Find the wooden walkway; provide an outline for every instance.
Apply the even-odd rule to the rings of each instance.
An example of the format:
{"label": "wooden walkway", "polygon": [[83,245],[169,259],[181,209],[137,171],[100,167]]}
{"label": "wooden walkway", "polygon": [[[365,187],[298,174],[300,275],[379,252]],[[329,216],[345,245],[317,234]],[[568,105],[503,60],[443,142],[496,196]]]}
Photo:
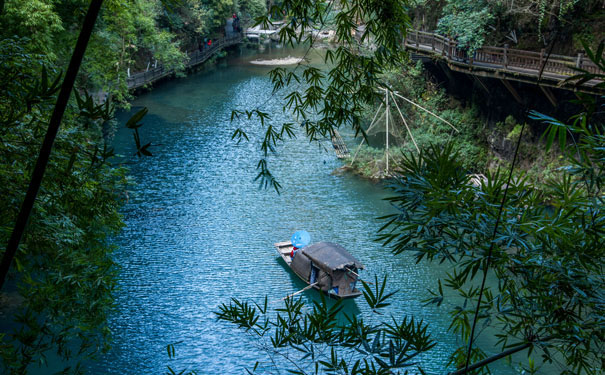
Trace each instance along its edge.
{"label": "wooden walkway", "polygon": [[[189,54],[189,59],[186,64],[186,68],[192,68],[204,62],[219,51],[230,46],[240,43],[242,39],[241,35],[234,35],[236,36],[227,37],[214,40],[212,46],[201,51],[197,50]],[[154,82],[175,73],[174,69],[166,69],[160,65],[156,67],[148,70],[148,71],[136,73],[127,78],[128,89],[133,90]]]}
{"label": "wooden walkway", "polygon": [[471,55],[465,50],[457,47],[457,42],[437,34],[410,29],[404,41],[405,47],[417,54],[445,60],[451,70],[457,71],[481,77],[486,77],[517,81],[536,84],[540,75],[540,71],[543,67],[540,83],[542,85],[592,93],[601,93],[602,91],[593,86],[602,81],[594,80],[585,83],[581,86],[577,87],[570,83],[561,85],[564,80],[579,73],[572,68],[581,68],[593,73],[605,74],[585,56],[581,53],[576,56],[568,56],[551,54],[545,65],[546,51],[537,52],[500,47],[493,47],[487,46],[477,50]]}

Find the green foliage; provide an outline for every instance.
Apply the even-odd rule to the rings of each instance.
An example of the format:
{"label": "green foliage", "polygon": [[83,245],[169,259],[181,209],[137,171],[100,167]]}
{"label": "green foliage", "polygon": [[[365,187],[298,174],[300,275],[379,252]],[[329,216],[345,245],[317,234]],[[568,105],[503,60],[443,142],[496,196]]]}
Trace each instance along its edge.
{"label": "green foliage", "polygon": [[511,140],[516,141],[519,137],[521,134],[522,125],[518,124],[516,124],[511,131],[507,134],[507,138]]}
{"label": "green foliage", "polygon": [[[180,370],[176,370],[172,368],[172,366],[167,365],[167,370],[166,375],[197,375],[197,372],[194,370],[190,370],[187,368]],[[175,347],[176,345],[182,343],[180,342],[175,342],[177,343],[172,343],[167,345],[166,348],[168,357],[171,361],[176,359],[176,351]]]}
{"label": "green foliage", "polygon": [[[538,189],[519,176],[508,187],[502,173],[489,174],[479,187],[472,185],[453,146],[425,148],[419,156],[407,155],[401,164],[401,176],[392,187],[395,196],[388,199],[400,212],[389,216],[379,238],[396,253],[413,252],[418,261],[445,262],[451,265],[451,270],[439,282],[439,289],[428,302],[439,304],[451,293],[444,293],[442,285],[459,297],[451,301],[451,329],[467,341],[479,293],[477,276],[484,274],[489,261],[492,284],[486,287],[478,318],[481,327],[494,329],[503,349],[522,343],[531,343],[530,352],[538,351],[546,363],[563,358],[567,368],[561,374],[598,374],[602,372],[601,355],[603,351],[605,326],[602,306],[605,299],[603,263],[605,255],[605,217],[601,187],[603,183],[605,159],[602,148],[605,138],[601,133],[602,125],[593,124],[569,153],[570,167]],[[452,363],[465,362],[466,345],[452,355]],[[498,229],[492,243],[500,203],[508,190]],[[488,261],[488,252],[493,245],[493,254]],[[546,206],[547,200],[552,206],[552,212]],[[475,353],[474,360],[485,354]]]}
{"label": "green foliage", "polygon": [[554,53],[558,54],[573,55],[583,48],[579,40],[588,40],[594,46],[593,42],[598,43],[605,31],[605,25],[602,21],[605,13],[601,1],[595,0],[500,0],[496,1],[474,0],[467,1],[453,0],[443,1],[413,0],[410,12],[414,17],[414,28],[429,31],[437,30],[454,38],[458,34],[459,40],[463,43],[462,48],[474,49],[473,45],[479,46],[483,45],[500,46],[506,43],[515,48],[538,51],[545,47],[556,33],[558,35]]}
{"label": "green foliage", "polygon": [[[194,11],[200,7],[199,2],[189,1],[180,2],[172,8],[176,15],[166,22],[167,13],[163,2],[159,0],[136,0],[128,1],[106,0],[94,33],[89,43],[79,78],[78,85],[94,92],[100,91],[112,95],[113,99],[122,102],[129,98],[125,81],[128,69],[132,73],[145,69],[157,61],[169,69],[183,70],[187,55],[183,49],[196,44],[195,28],[209,32],[215,28],[224,26],[224,21],[233,9],[233,1],[221,2],[222,12],[217,15]],[[77,0],[61,1],[36,0],[32,1],[15,1],[11,0],[6,2],[3,13],[0,18],[3,27],[0,31],[0,39],[15,35],[29,37],[24,47],[27,52],[44,54],[49,61],[58,66],[66,66],[77,36],[73,29],[79,29],[88,3]],[[192,36],[185,37],[185,32],[189,32]]]}
{"label": "green foliage", "polygon": [[125,126],[128,128],[133,130],[133,135],[135,143],[137,150],[136,154],[138,157],[147,156],[153,156],[149,150],[151,143],[148,143],[144,145],[141,144],[140,133],[139,135],[138,129],[143,125],[140,122],[147,113],[148,112],[147,108],[143,108],[131,117],[127,122]]}
{"label": "green foliage", "polygon": [[[114,154],[108,144],[112,126],[112,107],[94,105],[91,96],[76,96],[65,114],[41,188],[11,272],[12,282],[2,291],[3,311],[12,323],[0,335],[0,367],[3,373],[14,374],[25,373],[31,364],[45,365],[47,356],[55,356],[76,365],[68,371],[80,372],[79,360],[94,357],[108,348],[109,331],[106,318],[113,305],[111,294],[115,287],[115,266],[111,256],[113,248],[107,241],[107,237],[118,232],[123,224],[117,211],[127,183],[124,168],[111,166],[108,161]],[[28,39],[9,38],[0,40],[0,164],[1,203],[0,242],[5,246],[14,224],[35,160],[31,155],[37,155],[56,99],[60,76],[45,57],[27,53]]]}
{"label": "green foliage", "polygon": [[236,8],[240,14],[237,15],[243,20],[241,21],[245,21],[249,22],[267,14],[267,8],[265,0],[238,0],[236,3]]}
{"label": "green foliage", "polygon": [[56,58],[54,47],[54,36],[65,31],[65,29],[61,19],[55,10],[54,1],[44,0],[35,0],[29,1],[9,0],[4,3],[4,11],[0,17],[0,22],[3,26],[0,35],[5,35],[9,36],[16,35],[28,37],[27,43],[31,43],[35,46],[36,50],[42,52],[51,59]]}
{"label": "green foliage", "polygon": [[[385,177],[384,173],[386,169],[386,159],[385,150],[381,148],[376,148],[370,147],[364,144],[359,147],[355,150],[355,154],[345,160],[346,168],[361,176],[362,177],[376,180]],[[391,148],[389,154],[390,162],[397,163],[404,151],[402,148]]]}
{"label": "green foliage", "polygon": [[494,17],[487,0],[475,0],[471,1],[463,0],[448,0],[443,10],[443,15],[440,19],[437,25],[437,32],[448,36],[459,43],[459,47],[469,50],[471,52],[482,47],[485,39],[485,35],[488,31],[487,29]]}
{"label": "green foliage", "polygon": [[390,305],[390,303],[386,303],[386,300],[392,296],[395,292],[385,294],[385,290],[387,278],[386,274],[381,284],[380,282],[379,284],[377,276],[375,275],[374,290],[370,287],[368,283],[362,280],[363,289],[364,289],[363,293],[366,301],[369,307],[373,309],[375,312],[379,309]]}
{"label": "green foliage", "polygon": [[[406,251],[414,253],[418,262],[424,260],[450,263],[451,271],[438,281],[438,288],[426,302],[440,305],[451,293],[443,292],[444,287],[455,295],[449,312],[452,319],[450,329],[460,335],[464,343],[470,340],[472,322],[475,317],[482,328],[495,331],[503,350],[509,348],[529,348],[529,372],[535,373],[536,367],[531,353],[538,352],[544,363],[564,361],[560,374],[600,374],[603,370],[602,355],[605,343],[604,304],[605,217],[602,187],[605,181],[604,124],[595,115],[599,108],[595,97],[581,96],[578,102],[586,109],[572,117],[569,125],[548,116],[533,112],[532,118],[548,123],[547,150],[558,137],[559,146],[567,158],[568,166],[538,188],[532,185],[522,176],[515,177],[511,185],[500,173],[490,174],[479,186],[472,184],[453,146],[429,146],[418,155],[406,154],[400,165],[400,176],[392,186],[395,195],[388,199],[400,212],[386,217],[379,239],[396,254]],[[452,354],[450,362],[460,368],[467,362],[468,348],[465,344]],[[596,52],[587,48],[587,53],[595,64],[603,64],[603,48],[599,47]],[[485,354],[476,348],[470,348],[471,363],[486,358]],[[571,80],[577,81],[594,79],[598,75],[584,71]],[[479,288],[477,276],[489,276],[493,282]],[[503,127],[512,127],[513,136],[519,126],[509,118]],[[567,147],[568,137],[574,141]]]}
{"label": "green foliage", "polygon": [[175,34],[166,29],[160,29],[159,19],[164,10],[159,0],[148,1],[140,0],[126,2],[118,1],[105,1],[101,18],[98,22],[101,26],[99,32],[95,33],[88,47],[85,62],[83,68],[90,79],[86,82],[87,88],[95,90],[101,89],[106,92],[113,95],[116,100],[121,101],[127,98],[127,89],[125,81],[128,68],[132,74],[139,70],[143,70],[156,61],[169,69],[182,70],[184,66],[186,54],[179,49],[180,42],[175,40]]}
{"label": "green foliage", "polygon": [[266,366],[258,362],[248,373],[279,373],[282,368],[293,374],[400,374],[403,369],[418,365],[413,360],[419,355],[431,349],[435,344],[427,332],[428,328],[423,322],[408,318],[398,319],[393,316],[385,319],[379,319],[381,308],[389,305],[388,300],[394,293],[385,293],[386,276],[382,283],[376,282],[373,289],[364,282],[364,293],[365,301],[375,312],[366,318],[342,313],[342,299],[335,303],[329,303],[322,293],[320,301],[315,301],[309,306],[301,299],[287,298],[282,306],[270,311],[267,299],[261,304],[252,304],[234,299],[228,304],[221,304],[217,313],[217,319],[233,323],[257,340],[259,349],[264,352],[275,366],[271,365]]}

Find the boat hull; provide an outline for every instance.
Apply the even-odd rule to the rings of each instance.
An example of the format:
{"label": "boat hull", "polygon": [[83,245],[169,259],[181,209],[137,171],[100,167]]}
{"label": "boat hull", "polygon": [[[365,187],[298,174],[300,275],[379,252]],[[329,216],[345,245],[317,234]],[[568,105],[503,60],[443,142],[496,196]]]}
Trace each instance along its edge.
{"label": "boat hull", "polygon": [[[292,266],[292,259],[291,255],[293,248],[291,241],[285,241],[283,242],[279,242],[274,244],[277,251],[280,256],[284,261],[289,268],[303,281],[309,285],[312,285],[309,281],[306,276],[299,274]],[[357,288],[351,293],[343,295],[337,294],[332,291],[328,292],[324,291],[318,286],[314,285],[312,288],[332,298],[337,300],[342,299],[346,299],[355,298],[363,294]]]}

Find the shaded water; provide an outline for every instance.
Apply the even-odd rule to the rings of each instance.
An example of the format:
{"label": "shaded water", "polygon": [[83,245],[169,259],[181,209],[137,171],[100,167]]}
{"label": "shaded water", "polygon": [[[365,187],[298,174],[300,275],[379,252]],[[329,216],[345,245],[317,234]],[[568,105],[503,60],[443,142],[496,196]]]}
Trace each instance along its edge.
{"label": "shaded water", "polygon": [[[327,240],[342,244],[367,266],[365,276],[389,274],[389,288],[399,290],[387,312],[398,317],[409,315],[424,319],[438,344],[422,361],[423,367],[436,375],[444,372],[448,356],[456,345],[456,337],[448,331],[447,307],[425,307],[422,303],[441,271],[426,263],[416,264],[407,256],[393,256],[373,240],[381,223],[374,219],[392,211],[383,199],[388,193],[380,186],[351,176],[332,173],[342,163],[332,154],[330,143],[309,143],[302,134],[278,146],[276,155],[270,158],[270,168],[283,187],[281,196],[270,190],[260,190],[254,181],[256,164],[261,156],[258,147],[260,128],[255,122],[246,125],[250,141],[236,145],[231,136],[237,124],[229,122],[231,109],[250,109],[266,101],[272,90],[266,67],[249,65],[246,57],[235,57],[223,66],[182,79],[164,83],[133,101],[132,112],[119,115],[122,123],[143,105],[149,108],[142,130],[142,139],[159,145],[152,150],[154,157],[137,160],[129,167],[136,183],[123,212],[127,227],[115,241],[117,245],[116,260],[122,267],[119,276],[120,289],[116,296],[117,311],[109,323],[115,339],[112,351],[91,367],[93,373],[163,374],[167,364],[181,369],[186,365],[202,374],[241,374],[257,360],[265,361],[267,357],[255,350],[253,340],[226,322],[217,322],[213,312],[231,297],[259,301],[266,295],[273,301],[305,287],[277,257],[272,243],[288,239],[295,230],[304,229],[310,232],[314,241]],[[132,134],[121,129],[116,139],[116,151],[128,157],[134,153]],[[273,114],[276,124],[286,119],[277,100],[269,100],[261,109]],[[360,300],[346,302],[348,313],[368,313]],[[177,361],[171,362],[166,355],[166,345],[176,341]],[[511,368],[495,368],[495,374],[511,373]],[[301,295],[307,300],[317,297],[314,290]],[[273,51],[273,55],[288,55],[294,52]]]}

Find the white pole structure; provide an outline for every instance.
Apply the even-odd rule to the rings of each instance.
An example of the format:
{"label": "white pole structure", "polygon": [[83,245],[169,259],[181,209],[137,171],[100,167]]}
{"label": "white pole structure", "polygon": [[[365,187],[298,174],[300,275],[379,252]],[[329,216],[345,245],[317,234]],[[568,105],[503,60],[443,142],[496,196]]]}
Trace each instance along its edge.
{"label": "white pole structure", "polygon": [[386,111],[386,154],[386,173],[388,176],[389,172],[389,115],[390,117],[389,104],[388,93],[387,89],[384,89],[385,93]]}
{"label": "white pole structure", "polygon": [[404,97],[400,95],[396,92],[394,92],[394,95],[423,110],[434,116],[447,124],[451,127],[457,132],[459,132],[459,130],[450,123],[434,113],[423,107]]}
{"label": "white pole structure", "polygon": [[[374,116],[367,131],[368,133],[371,129],[371,128],[380,122],[383,116],[385,116],[386,128],[386,151],[386,173],[389,174],[389,118],[390,114],[389,101],[389,92],[397,109],[417,151],[420,152],[417,144],[409,126],[398,105],[394,96],[394,95],[417,107],[447,124],[458,133],[459,131],[456,127],[446,120],[427,109],[404,97],[395,91],[391,91],[386,88],[380,87],[378,89],[385,92],[385,100],[380,105]],[[356,158],[361,147],[365,141],[365,137],[360,143],[351,161],[350,165],[352,165]],[[376,121],[383,104],[386,104],[384,113]]]}
{"label": "white pole structure", "polygon": [[419,154],[420,152],[419,148],[412,134],[411,130],[408,125],[395,99],[393,96],[392,92],[391,91],[391,96],[399,113],[408,132],[414,144],[417,150]]}

